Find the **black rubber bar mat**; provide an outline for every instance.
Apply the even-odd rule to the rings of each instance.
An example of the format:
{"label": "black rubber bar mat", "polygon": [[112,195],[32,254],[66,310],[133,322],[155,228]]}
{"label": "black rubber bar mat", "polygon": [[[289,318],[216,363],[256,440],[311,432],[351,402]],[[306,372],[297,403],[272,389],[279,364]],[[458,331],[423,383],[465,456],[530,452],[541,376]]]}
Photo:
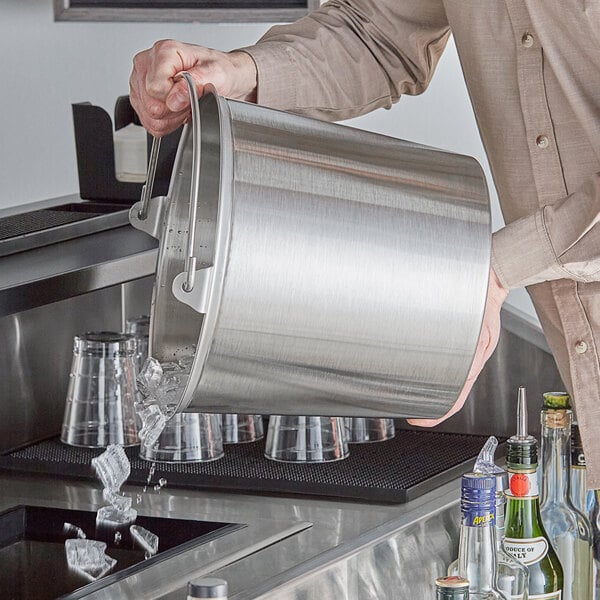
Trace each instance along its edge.
{"label": "black rubber bar mat", "polygon": [[[402,503],[412,500],[468,471],[488,436],[397,429],[395,438],[386,442],[350,445],[350,457],[334,463],[309,464],[281,463],[269,460],[263,456],[264,440],[248,444],[226,445],[224,457],[214,462],[186,464],[172,464],[157,463],[151,486],[163,476],[171,487],[268,494],[293,494],[331,497],[371,502]],[[0,471],[53,475],[96,480],[90,460],[100,454],[102,450],[76,448],[62,444],[59,439],[55,438],[0,456]],[[126,452],[131,462],[132,469],[128,484],[146,485],[151,463],[138,458],[138,448],[127,448]]]}
{"label": "black rubber bar mat", "polygon": [[65,211],[49,209],[41,209],[35,211],[4,217],[0,219],[0,240],[3,240],[32,233],[51,228],[87,219],[101,215],[103,213],[83,212]]}

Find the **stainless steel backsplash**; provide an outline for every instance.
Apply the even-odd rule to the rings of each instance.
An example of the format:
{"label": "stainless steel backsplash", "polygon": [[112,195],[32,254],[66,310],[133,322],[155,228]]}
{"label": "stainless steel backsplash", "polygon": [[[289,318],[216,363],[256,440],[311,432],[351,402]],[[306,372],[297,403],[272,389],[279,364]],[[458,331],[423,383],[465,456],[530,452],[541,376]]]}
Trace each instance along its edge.
{"label": "stainless steel backsplash", "polygon": [[0,378],[0,453],[59,433],[62,420],[72,356],[73,338],[76,334],[98,330],[122,331],[125,318],[149,312],[153,278],[144,278],[9,315],[0,318]]}

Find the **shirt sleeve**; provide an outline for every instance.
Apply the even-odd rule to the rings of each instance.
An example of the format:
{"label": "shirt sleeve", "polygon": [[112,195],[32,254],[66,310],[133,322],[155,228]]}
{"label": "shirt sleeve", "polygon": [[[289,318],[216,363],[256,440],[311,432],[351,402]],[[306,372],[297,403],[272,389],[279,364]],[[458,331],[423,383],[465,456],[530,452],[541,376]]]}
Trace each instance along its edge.
{"label": "shirt sleeve", "polygon": [[355,117],[380,107],[388,108],[404,94],[416,95],[424,91],[429,83],[450,34],[442,0],[332,0],[293,24],[273,27],[253,46],[241,49],[254,58],[258,72],[258,104],[332,121]]}
{"label": "shirt sleeve", "polygon": [[492,246],[492,264],[502,284],[508,289],[525,286],[552,280],[566,278],[584,282],[600,281],[600,172],[591,177],[576,191],[563,199],[539,209],[534,213],[513,222],[494,234]]}

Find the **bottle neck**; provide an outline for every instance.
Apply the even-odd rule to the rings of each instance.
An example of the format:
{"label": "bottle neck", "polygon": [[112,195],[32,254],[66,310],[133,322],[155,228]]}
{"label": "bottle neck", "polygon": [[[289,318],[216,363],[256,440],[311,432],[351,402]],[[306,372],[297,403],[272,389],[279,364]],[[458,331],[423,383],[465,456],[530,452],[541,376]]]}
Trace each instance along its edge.
{"label": "bottle neck", "polygon": [[571,483],[570,496],[575,507],[582,512],[586,514],[587,510],[586,504],[587,502],[587,484],[586,467],[571,467]]}
{"label": "bottle neck", "polygon": [[536,531],[541,527],[540,507],[537,483],[537,465],[528,465],[526,470],[521,470],[509,467],[509,488],[506,492],[507,501],[505,522],[506,536],[511,537],[514,528],[524,529]]}
{"label": "bottle neck", "polygon": [[[542,413],[541,469],[543,473],[541,495],[541,505],[568,503],[570,485],[570,419],[561,417],[561,415]],[[566,413],[569,411],[552,411],[556,413]]]}

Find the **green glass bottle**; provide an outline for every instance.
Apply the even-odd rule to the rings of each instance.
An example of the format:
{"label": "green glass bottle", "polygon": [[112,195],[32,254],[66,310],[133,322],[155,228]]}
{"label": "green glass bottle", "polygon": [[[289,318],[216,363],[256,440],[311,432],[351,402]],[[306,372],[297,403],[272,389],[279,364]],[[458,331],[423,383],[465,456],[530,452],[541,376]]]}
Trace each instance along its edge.
{"label": "green glass bottle", "polygon": [[509,439],[506,463],[509,476],[509,488],[506,492],[507,502],[504,547],[506,551],[527,566],[529,570],[529,600],[561,600],[563,591],[563,570],[542,523],[540,512],[537,473],[537,441],[527,433],[527,414],[525,389],[519,387],[517,434]]}

